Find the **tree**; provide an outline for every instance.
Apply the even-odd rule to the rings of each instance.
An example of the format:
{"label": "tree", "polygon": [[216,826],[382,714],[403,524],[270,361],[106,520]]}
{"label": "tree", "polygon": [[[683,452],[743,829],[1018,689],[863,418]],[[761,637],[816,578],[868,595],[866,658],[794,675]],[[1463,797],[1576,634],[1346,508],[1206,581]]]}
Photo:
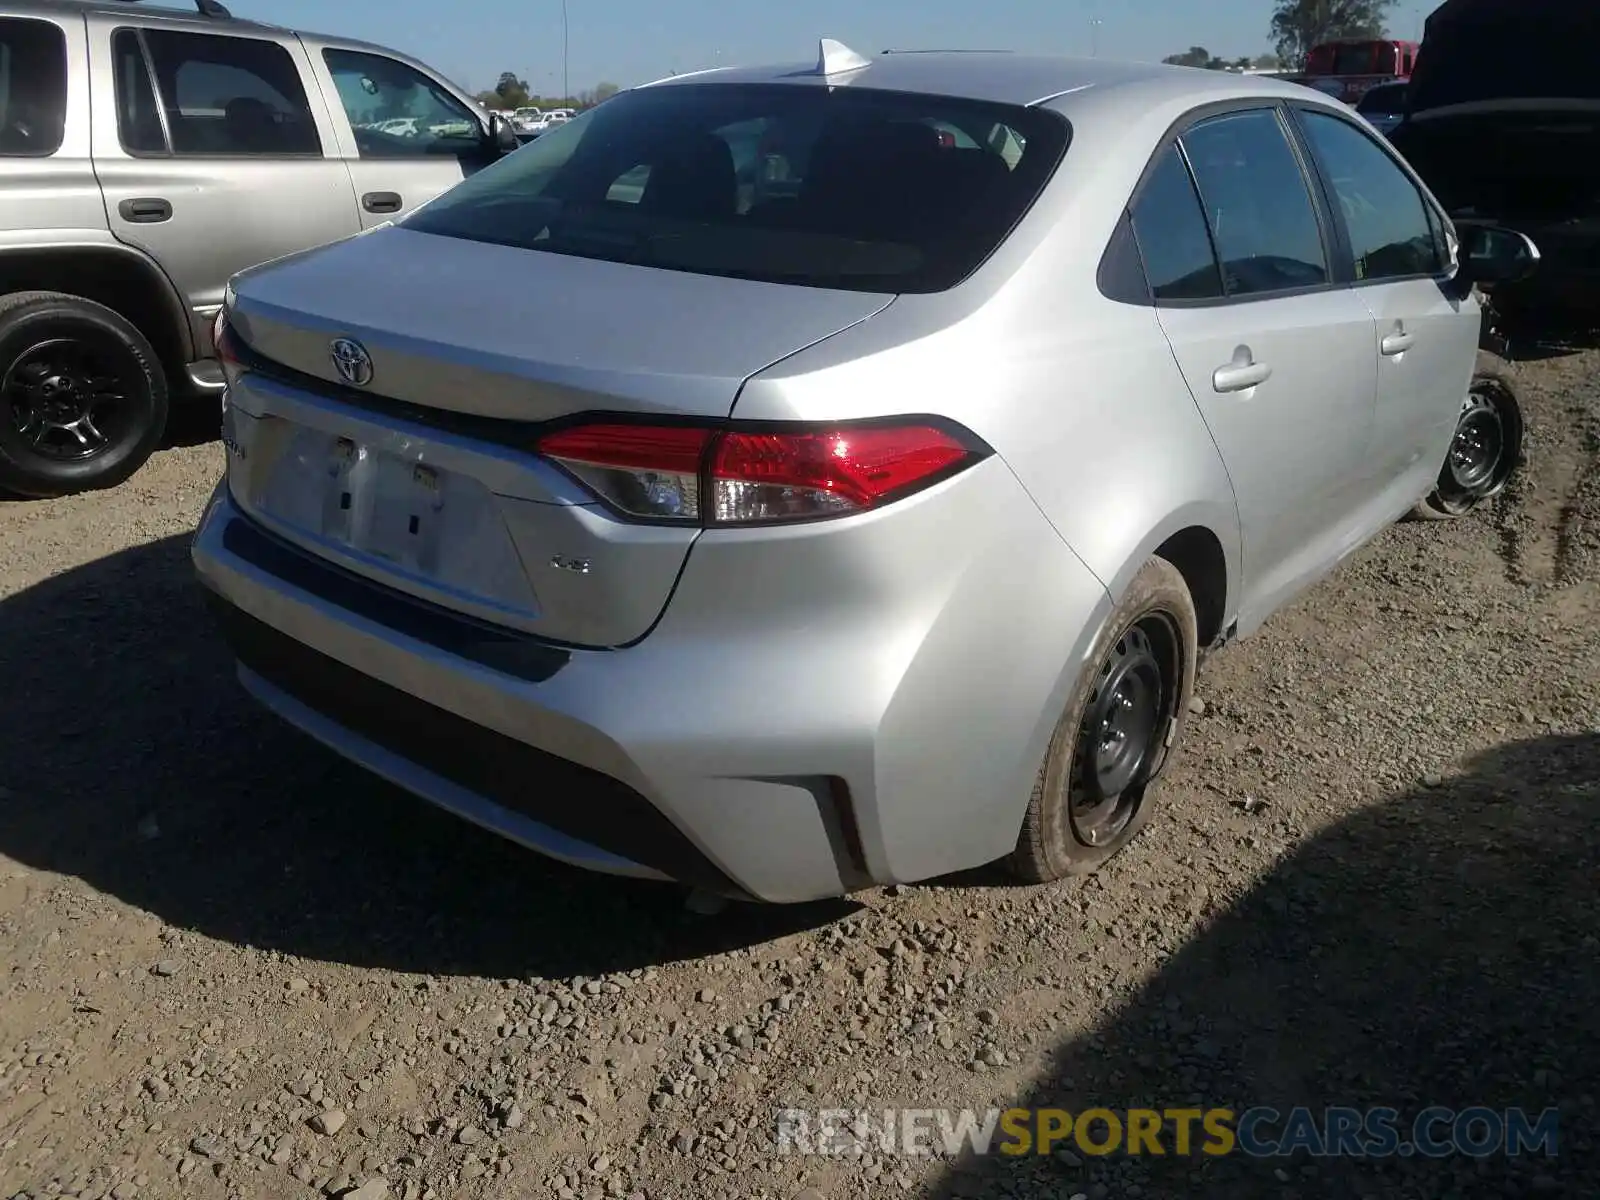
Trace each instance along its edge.
{"label": "tree", "polygon": [[512,109],[528,106],[529,100],[528,83],[509,71],[501,74],[493,92],[498,99],[501,107]]}
{"label": "tree", "polygon": [[1281,61],[1276,54],[1263,54],[1255,58],[1252,63],[1253,67],[1259,70],[1275,71],[1280,69],[1282,65]]}
{"label": "tree", "polygon": [[1278,0],[1271,19],[1271,30],[1280,60],[1296,69],[1303,68],[1308,51],[1317,44],[1338,38],[1378,38],[1385,35],[1385,18],[1397,0]]}
{"label": "tree", "polygon": [[1209,51],[1202,47],[1195,46],[1183,53],[1168,56],[1162,60],[1166,64],[1171,65],[1206,68],[1215,60]]}
{"label": "tree", "polygon": [[619,86],[609,81],[604,81],[596,85],[593,94],[595,103],[600,103],[615,95],[621,90]]}

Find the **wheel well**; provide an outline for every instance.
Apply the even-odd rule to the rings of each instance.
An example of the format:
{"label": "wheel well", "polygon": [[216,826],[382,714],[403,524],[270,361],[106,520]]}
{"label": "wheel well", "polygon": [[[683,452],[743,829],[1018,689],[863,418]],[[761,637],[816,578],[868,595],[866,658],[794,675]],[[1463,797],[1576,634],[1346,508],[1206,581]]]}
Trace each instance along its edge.
{"label": "wheel well", "polygon": [[186,314],[158,270],[130,253],[86,247],[82,249],[11,252],[0,256],[0,294],[27,291],[53,291],[81,297],[111,308],[137,327],[154,348],[167,375],[169,386],[176,390],[184,385],[191,344]]}
{"label": "wheel well", "polygon": [[1192,526],[1173,534],[1155,550],[1154,554],[1171,563],[1181,573],[1190,592],[1196,610],[1198,641],[1202,647],[1212,645],[1223,632],[1228,586],[1226,559],[1220,542],[1212,531],[1200,526]]}

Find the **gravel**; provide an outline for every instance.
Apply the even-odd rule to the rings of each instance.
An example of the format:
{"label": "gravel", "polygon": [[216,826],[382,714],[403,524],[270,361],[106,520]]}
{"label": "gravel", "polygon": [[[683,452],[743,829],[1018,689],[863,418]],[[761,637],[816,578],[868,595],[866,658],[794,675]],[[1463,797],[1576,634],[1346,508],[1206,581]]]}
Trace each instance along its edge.
{"label": "gravel", "polygon": [[[169,449],[121,490],[51,503],[0,503],[0,764],[0,1196],[475,1199],[520,1196],[613,1200],[864,1200],[896,1195],[1085,1198],[1597,1195],[1600,956],[1600,635],[1600,352],[1519,365],[1532,426],[1530,473],[1490,511],[1456,524],[1399,524],[1260,632],[1208,662],[1184,746],[1146,833],[1099,875],[1059,886],[1016,889],[986,871],[794,909],[715,904],[663,887],[587,876],[535,858],[351,769],[261,713],[241,695],[188,572],[185,541],[221,464],[214,443]],[[775,1152],[775,1108],[1059,1106],[1444,1105],[1561,1110],[1561,1156],[1287,1160],[1099,1157],[1069,1149],[1020,1161],[805,1157]]]}

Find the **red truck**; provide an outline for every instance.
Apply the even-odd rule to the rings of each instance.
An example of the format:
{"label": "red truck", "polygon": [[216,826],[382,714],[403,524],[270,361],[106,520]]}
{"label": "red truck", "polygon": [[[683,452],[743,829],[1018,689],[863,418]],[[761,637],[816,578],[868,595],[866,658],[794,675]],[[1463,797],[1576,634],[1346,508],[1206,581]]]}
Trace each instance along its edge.
{"label": "red truck", "polygon": [[1284,77],[1324,92],[1354,106],[1369,89],[1381,83],[1403,82],[1409,79],[1416,63],[1419,47],[1416,42],[1388,39],[1341,39],[1317,45],[1308,53],[1305,70]]}

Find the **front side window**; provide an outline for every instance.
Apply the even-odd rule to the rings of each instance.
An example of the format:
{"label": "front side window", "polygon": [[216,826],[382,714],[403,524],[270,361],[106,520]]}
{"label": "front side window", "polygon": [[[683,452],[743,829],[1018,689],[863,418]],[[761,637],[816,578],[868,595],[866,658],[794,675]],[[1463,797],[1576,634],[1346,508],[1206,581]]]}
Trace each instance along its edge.
{"label": "front side window", "polygon": [[1056,169],[1071,133],[1064,119],[1046,110],[853,88],[698,83],[655,86],[626,92],[578,116],[417,210],[403,224],[426,232],[582,257],[793,284],[891,293],[937,291],[959,282],[992,253],[1026,212]]}
{"label": "front side window", "polygon": [[468,107],[433,80],[405,64],[385,56],[330,48],[323,53],[362,158],[426,157],[477,152],[483,144],[482,125]]}
{"label": "front side window", "polygon": [[1349,235],[1358,282],[1438,274],[1445,269],[1423,197],[1404,171],[1368,135],[1336,116],[1307,112],[1302,116],[1306,133],[1322,170],[1331,185]]}
{"label": "front side window", "polygon": [[43,157],[56,153],[64,138],[67,91],[67,56],[65,35],[57,25],[42,20],[0,18],[0,156]]}
{"label": "front side window", "polygon": [[1156,301],[1210,299],[1223,296],[1222,283],[1205,218],[1188,169],[1176,145],[1165,150],[1147,179],[1131,211],[1134,234],[1152,293]]}
{"label": "front side window", "polygon": [[261,39],[148,29],[141,32],[150,53],[173,154],[184,156],[281,157],[320,155],[323,149],[294,59],[281,45]]}
{"label": "front side window", "polygon": [[1192,166],[1221,263],[1228,296],[1260,294],[1326,284],[1330,277],[1320,226],[1307,182],[1278,114],[1272,109],[1258,109],[1205,120],[1184,134],[1182,140]]}

